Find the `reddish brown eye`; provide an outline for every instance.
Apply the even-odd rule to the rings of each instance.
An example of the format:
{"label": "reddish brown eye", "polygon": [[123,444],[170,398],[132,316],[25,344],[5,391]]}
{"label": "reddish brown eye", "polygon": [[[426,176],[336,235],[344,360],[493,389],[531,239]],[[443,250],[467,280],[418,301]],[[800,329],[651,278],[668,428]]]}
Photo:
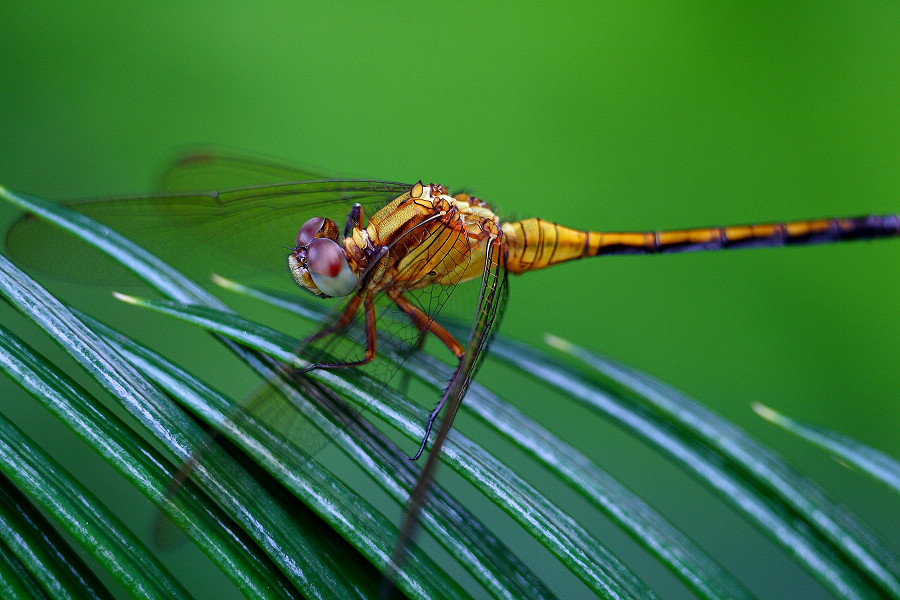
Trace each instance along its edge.
{"label": "reddish brown eye", "polygon": [[346,296],[356,289],[358,281],[350,266],[343,250],[337,242],[327,238],[316,238],[309,243],[307,253],[307,265],[309,274],[318,289],[327,296],[336,297]]}
{"label": "reddish brown eye", "polygon": [[296,247],[301,247],[306,246],[314,239],[317,232],[321,229],[325,219],[322,217],[318,217],[307,220],[302,226],[298,232],[296,238]]}
{"label": "reddish brown eye", "polygon": [[333,277],[337,276],[345,259],[344,254],[337,243],[331,240],[324,238],[318,238],[312,240],[309,244],[307,256],[309,268],[311,272],[328,277]]}

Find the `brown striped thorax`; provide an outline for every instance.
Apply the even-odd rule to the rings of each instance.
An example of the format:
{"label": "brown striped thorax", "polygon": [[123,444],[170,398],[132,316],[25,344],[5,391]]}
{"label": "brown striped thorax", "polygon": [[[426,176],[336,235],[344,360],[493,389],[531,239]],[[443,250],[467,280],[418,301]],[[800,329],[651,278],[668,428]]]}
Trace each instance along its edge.
{"label": "brown striped thorax", "polygon": [[452,284],[482,276],[488,238],[501,236],[499,219],[484,201],[463,193],[452,196],[439,184],[424,185],[420,182],[379,210],[364,227],[362,209],[356,206],[349,216],[343,238],[333,220],[320,217],[308,220],[300,229],[288,261],[292,275],[300,286],[320,297],[347,296],[362,287],[373,292],[395,289],[406,291],[434,284]]}

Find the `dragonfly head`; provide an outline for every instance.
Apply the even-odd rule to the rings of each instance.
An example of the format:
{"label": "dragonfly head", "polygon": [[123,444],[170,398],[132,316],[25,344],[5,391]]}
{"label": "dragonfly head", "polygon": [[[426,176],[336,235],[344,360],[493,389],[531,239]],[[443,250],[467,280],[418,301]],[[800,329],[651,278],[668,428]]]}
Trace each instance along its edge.
{"label": "dragonfly head", "polygon": [[319,297],[340,297],[349,295],[357,288],[358,279],[350,265],[340,241],[338,226],[330,219],[318,217],[309,220],[301,227],[297,235],[294,250],[288,255],[288,264],[293,277],[300,286]]}

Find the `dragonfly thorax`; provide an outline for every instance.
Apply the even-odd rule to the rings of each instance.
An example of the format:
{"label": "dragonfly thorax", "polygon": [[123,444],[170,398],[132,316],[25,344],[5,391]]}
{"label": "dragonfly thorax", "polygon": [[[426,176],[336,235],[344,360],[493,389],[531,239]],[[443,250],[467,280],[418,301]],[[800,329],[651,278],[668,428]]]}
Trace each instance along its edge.
{"label": "dragonfly thorax", "polygon": [[500,235],[499,220],[487,204],[475,197],[463,193],[451,197],[444,186],[437,184],[424,185],[419,182],[380,209],[364,225],[362,208],[357,204],[351,212],[342,238],[334,221],[321,217],[308,220],[298,232],[294,249],[288,257],[289,266],[294,278],[301,287],[320,297],[348,296],[362,287],[375,294],[388,290],[398,293],[422,288],[432,284],[452,285],[482,276],[488,239]]}
{"label": "dragonfly thorax", "polygon": [[350,295],[358,287],[358,279],[341,245],[337,225],[330,219],[319,217],[308,220],[297,233],[295,249],[288,255],[288,265],[294,279],[300,286],[319,297],[340,297]]}

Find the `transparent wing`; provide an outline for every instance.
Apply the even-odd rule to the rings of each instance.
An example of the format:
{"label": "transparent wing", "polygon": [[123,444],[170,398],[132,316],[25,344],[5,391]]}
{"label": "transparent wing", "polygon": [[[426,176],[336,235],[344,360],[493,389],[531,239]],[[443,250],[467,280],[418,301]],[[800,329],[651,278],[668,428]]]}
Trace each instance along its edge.
{"label": "transparent wing", "polygon": [[334,175],[320,170],[286,165],[275,160],[233,153],[216,149],[199,149],[184,155],[175,160],[163,174],[158,183],[158,192],[210,191],[208,190],[238,188],[283,182],[318,181],[336,179]]}
{"label": "transparent wing", "polygon": [[[456,415],[471,381],[481,364],[501,322],[508,296],[506,263],[507,251],[501,235],[489,246],[475,318],[465,353],[448,385],[434,414],[443,408],[444,413],[440,426],[425,463],[407,502],[396,545],[385,575],[386,585],[392,585],[392,579],[402,565],[407,546],[414,536],[417,528],[420,513],[430,491],[443,443],[451,429]],[[427,439],[422,442],[424,448]]]}
{"label": "transparent wing", "polygon": [[[362,180],[312,180],[306,181],[260,185],[223,191],[176,193],[159,196],[78,201],[68,204],[75,210],[128,237],[203,284],[212,271],[241,280],[256,279],[272,274],[289,281],[285,259],[293,245],[297,231],[306,220],[314,216],[330,217],[342,228],[353,203],[361,203],[369,215],[412,186],[400,183]],[[6,238],[7,249],[14,259],[25,266],[65,279],[96,284],[120,281],[125,273],[100,254],[48,223],[27,215],[14,224]]]}
{"label": "transparent wing", "polygon": [[443,418],[440,430],[435,440],[433,448],[440,448],[444,436],[448,432],[470,383],[477,372],[500,324],[505,308],[508,295],[506,261],[507,252],[501,234],[488,247],[474,319],[465,352],[428,423],[423,441],[416,458],[421,454],[425,447],[433,422],[439,413],[443,410]]}
{"label": "transparent wing", "polygon": [[[165,191],[205,190],[226,187],[252,186],[278,181],[326,181],[334,177],[318,169],[305,168],[284,164],[270,158],[256,157],[215,149],[199,149],[176,160],[160,180],[160,190]],[[339,334],[322,336],[314,348],[307,349],[307,356],[318,355],[316,362],[353,362],[360,359],[366,342],[361,312],[354,321]],[[394,303],[383,298],[376,299],[379,333],[389,335],[381,345],[383,350],[408,356],[411,346],[424,338],[410,331],[408,319],[397,311]],[[422,265],[439,252],[443,252],[448,260],[458,264],[469,260],[469,256],[427,244],[413,235],[397,242],[408,255],[419,256],[419,260],[409,259],[407,271],[425,272]],[[454,286],[430,286],[410,292],[408,288],[419,279],[409,280],[401,291],[426,314],[436,316],[453,291]],[[346,304],[335,310],[323,327],[328,330],[346,309]],[[369,218],[384,202],[364,203]],[[476,297],[468,293],[470,302],[462,302],[470,308]],[[392,190],[388,200],[400,194]],[[391,343],[402,339],[405,343]],[[339,226],[344,223],[335,218]]]}

